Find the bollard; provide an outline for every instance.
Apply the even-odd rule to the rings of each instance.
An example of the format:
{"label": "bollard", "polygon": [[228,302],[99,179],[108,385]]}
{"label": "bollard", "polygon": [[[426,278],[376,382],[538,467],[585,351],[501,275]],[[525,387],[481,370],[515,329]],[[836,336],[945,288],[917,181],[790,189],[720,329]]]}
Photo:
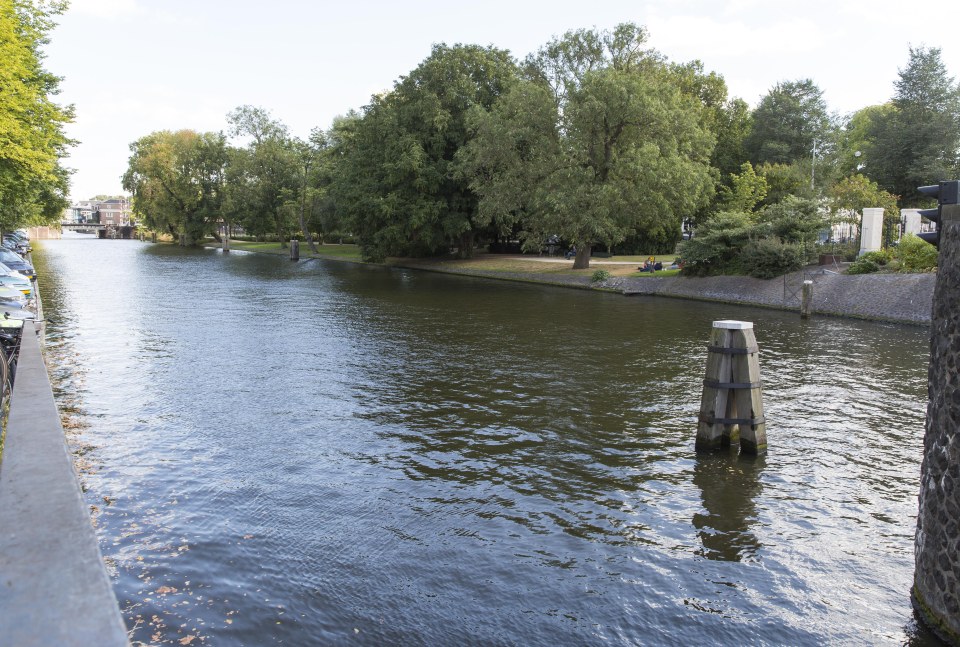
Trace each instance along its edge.
{"label": "bollard", "polygon": [[759,454],[765,452],[767,447],[757,346],[751,322],[733,321],[714,321],[710,340],[696,442],[696,451],[710,451],[722,448],[739,441],[740,451],[747,454]]}
{"label": "bollard", "polygon": [[229,238],[227,235],[224,235],[222,239],[222,251],[224,252],[228,252],[230,251],[230,247]]}
{"label": "bollard", "polygon": [[801,306],[801,310],[800,314],[802,319],[809,319],[812,312],[813,280],[806,280],[803,284],[802,289]]}
{"label": "bollard", "polygon": [[299,260],[299,241],[293,238],[290,242],[290,259],[294,261]]}
{"label": "bollard", "polygon": [[153,243],[157,243],[158,237],[156,232],[152,232],[151,235],[151,242]]}

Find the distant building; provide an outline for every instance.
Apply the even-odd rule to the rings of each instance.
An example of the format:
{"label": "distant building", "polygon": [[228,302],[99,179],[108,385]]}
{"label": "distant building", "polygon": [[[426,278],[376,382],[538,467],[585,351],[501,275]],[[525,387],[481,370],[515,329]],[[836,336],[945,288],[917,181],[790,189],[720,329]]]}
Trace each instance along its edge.
{"label": "distant building", "polygon": [[74,204],[65,211],[64,218],[64,223],[83,224],[88,223],[118,226],[131,225],[132,213],[130,198],[123,196],[102,200],[90,200],[80,201]]}

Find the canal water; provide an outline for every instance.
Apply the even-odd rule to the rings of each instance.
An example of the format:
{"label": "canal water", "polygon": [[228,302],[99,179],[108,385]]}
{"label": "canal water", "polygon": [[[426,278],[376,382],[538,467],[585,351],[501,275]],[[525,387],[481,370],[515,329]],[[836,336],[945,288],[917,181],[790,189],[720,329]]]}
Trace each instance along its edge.
{"label": "canal water", "polygon": [[[358,265],[85,238],[38,243],[35,255],[48,318],[47,359],[82,484],[134,644],[253,645],[450,645],[933,644],[915,622],[909,601],[926,389],[928,334],[924,328],[825,318],[802,321],[793,313],[676,300],[623,296]],[[753,321],[761,353],[770,452],[762,458],[695,454],[694,438],[711,322],[725,317]]]}

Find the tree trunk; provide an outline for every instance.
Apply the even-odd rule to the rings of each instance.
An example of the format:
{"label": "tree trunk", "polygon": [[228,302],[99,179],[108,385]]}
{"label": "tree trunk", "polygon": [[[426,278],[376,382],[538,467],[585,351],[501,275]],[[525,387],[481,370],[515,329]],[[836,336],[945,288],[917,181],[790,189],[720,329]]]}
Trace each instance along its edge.
{"label": "tree trunk", "polygon": [[574,262],[573,269],[588,269],[591,255],[591,245],[587,244],[582,244],[577,246],[577,250]]}
{"label": "tree trunk", "polygon": [[474,235],[473,230],[462,233],[460,237],[458,252],[458,257],[462,259],[468,259],[473,257]]}
{"label": "tree trunk", "polygon": [[317,248],[313,240],[313,238],[305,223],[305,188],[304,186],[301,201],[299,215],[299,224],[302,231],[308,244],[312,254],[317,254]]}

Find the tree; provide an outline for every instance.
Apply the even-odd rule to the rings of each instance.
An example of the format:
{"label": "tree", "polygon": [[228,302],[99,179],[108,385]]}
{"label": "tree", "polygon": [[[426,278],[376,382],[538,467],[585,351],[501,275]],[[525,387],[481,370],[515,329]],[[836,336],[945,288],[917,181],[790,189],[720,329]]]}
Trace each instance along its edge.
{"label": "tree", "polygon": [[12,229],[26,223],[56,222],[67,204],[69,172],[60,162],[72,142],[64,133],[64,125],[73,120],[73,108],[58,106],[52,99],[59,91],[59,78],[44,70],[42,48],[48,41],[47,35],[54,25],[54,18],[65,10],[66,2],[34,3],[17,0],[0,4],[0,130],[0,229]]}
{"label": "tree", "polygon": [[238,221],[248,233],[261,237],[274,234],[280,242],[287,240],[294,230],[299,202],[298,196],[303,188],[300,157],[296,142],[291,138],[285,125],[271,117],[269,112],[264,109],[246,105],[238,108],[228,114],[227,119],[231,126],[230,135],[248,139],[249,143],[244,147],[231,149],[227,166],[226,185],[228,197],[226,203],[226,217],[231,221]]}
{"label": "tree", "polygon": [[903,206],[918,206],[924,199],[916,187],[960,176],[960,90],[942,62],[940,48],[911,48],[907,65],[900,73],[891,110],[878,114],[871,121],[870,135],[872,140],[866,151],[866,173],[884,189],[900,197]]}
{"label": "tree", "polygon": [[200,133],[190,130],[158,131],[144,137],[129,145],[132,153],[122,180],[124,189],[132,193],[134,209],[142,223],[155,230],[164,230],[175,236],[185,234],[188,244],[194,244],[210,234],[216,235],[216,226],[220,219],[223,198],[224,168],[227,156],[225,139],[220,133]]}
{"label": "tree", "polygon": [[613,245],[635,232],[643,232],[650,240],[678,240],[682,218],[708,202],[714,185],[708,161],[716,140],[705,126],[704,103],[698,95],[683,91],[677,75],[654,54],[645,49],[646,31],[628,23],[609,32],[576,31],[550,43],[525,62],[525,79],[515,85],[490,111],[473,113],[474,140],[463,150],[462,163],[480,200],[479,210],[485,217],[501,223],[522,221],[526,243],[534,245],[555,234],[577,247],[574,268],[588,268],[593,244]]}
{"label": "tree", "polygon": [[516,78],[516,66],[508,52],[490,47],[439,44],[409,76],[399,79],[391,92],[373,98],[360,118],[350,123],[337,144],[336,203],[349,220],[366,258],[379,259],[389,255],[431,256],[455,247],[461,256],[471,256],[477,237],[489,232],[487,224],[477,219],[477,197],[457,170],[456,153],[468,142],[467,115],[473,107],[489,108]]}
{"label": "tree", "polygon": [[828,149],[834,138],[834,131],[822,91],[811,79],[778,83],[762,99],[752,116],[752,129],[744,144],[751,162],[756,165],[766,163],[790,164],[810,160],[813,154],[815,141],[822,154]]}
{"label": "tree", "polygon": [[746,161],[741,167],[741,174],[730,174],[730,186],[723,185],[720,189],[719,201],[725,210],[751,213],[757,205],[762,203],[768,192],[767,180],[761,175],[758,176],[750,163]]}
{"label": "tree", "polygon": [[834,222],[854,221],[859,224],[856,214],[866,208],[884,208],[883,224],[884,230],[884,239],[888,244],[893,241],[900,222],[900,214],[897,204],[897,197],[880,188],[876,182],[872,182],[862,174],[856,174],[843,179],[832,187],[829,192],[831,216]]}

